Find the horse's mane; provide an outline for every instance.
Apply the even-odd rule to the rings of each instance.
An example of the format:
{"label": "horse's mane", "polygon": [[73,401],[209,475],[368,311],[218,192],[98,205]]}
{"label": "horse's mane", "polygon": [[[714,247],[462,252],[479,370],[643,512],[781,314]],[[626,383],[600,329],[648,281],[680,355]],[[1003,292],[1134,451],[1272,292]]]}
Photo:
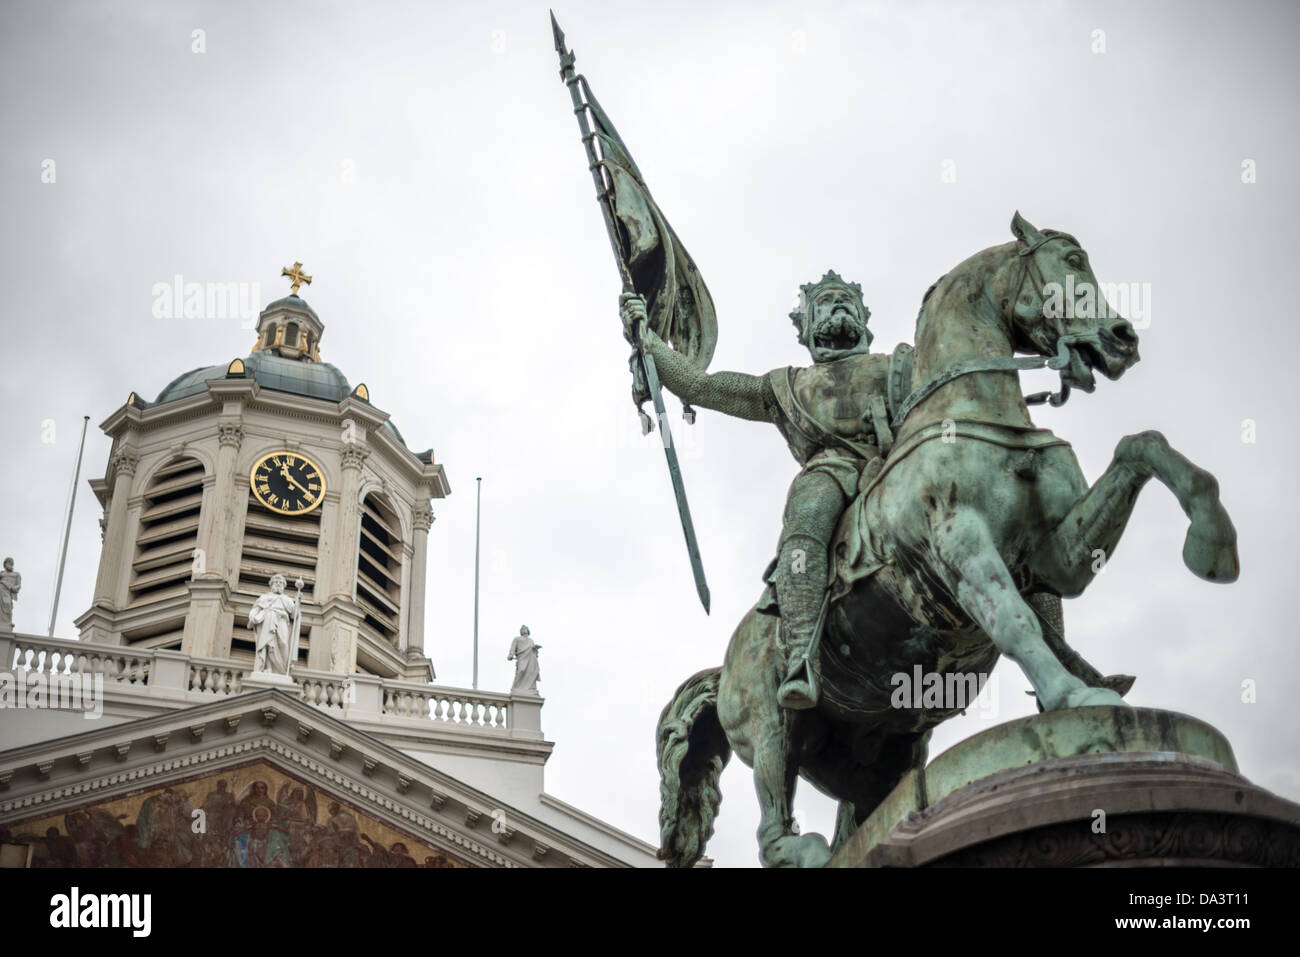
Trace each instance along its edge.
{"label": "horse's mane", "polygon": [[[925,315],[926,304],[939,285],[950,275],[951,271],[937,278],[927,289],[922,298],[916,321],[914,340],[919,341],[922,332]],[[1074,235],[1062,231],[1048,228],[1041,231],[1044,237],[1062,237],[1077,246],[1082,246]],[[964,265],[982,254],[998,247],[994,246],[981,251],[965,260],[959,265]]]}
{"label": "horse's mane", "polygon": [[946,273],[937,278],[929,287],[924,294],[918,312],[914,334],[914,341],[919,341],[922,331],[926,305],[932,294],[941,282],[949,275]]}

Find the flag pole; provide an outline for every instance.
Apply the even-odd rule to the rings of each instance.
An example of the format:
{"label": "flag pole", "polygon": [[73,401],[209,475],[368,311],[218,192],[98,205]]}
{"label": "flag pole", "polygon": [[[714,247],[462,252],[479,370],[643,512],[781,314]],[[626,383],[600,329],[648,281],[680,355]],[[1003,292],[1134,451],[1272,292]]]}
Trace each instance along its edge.
{"label": "flag pole", "polygon": [[83,431],[75,468],[73,484],[69,504],[66,524],[57,575],[55,589],[48,630],[48,636],[53,638],[61,589],[70,537],[80,471],[89,418],[83,415]]}
{"label": "flag pole", "polygon": [[[605,225],[625,295],[635,295],[637,291],[629,265],[624,256],[615,216],[613,183],[606,183],[603,160],[597,154],[595,143],[597,138],[588,121],[588,113],[594,106],[585,78],[575,73],[575,54],[567,49],[565,37],[552,11],[550,15],[555,45],[561,64],[560,77],[569,90]],[[698,543],[686,495],[676,448],[671,434],[654,357],[645,344],[642,321],[635,331],[635,359],[643,378],[638,378],[634,366],[634,397],[639,411],[643,401],[639,387],[644,383],[645,397],[653,400],[660,427],[660,434],[698,596],[706,613],[710,610],[711,598],[699,552]],[[644,428],[649,425],[649,417],[640,411]]]}
{"label": "flag pole", "polygon": [[474,595],[473,657],[473,675],[472,688],[477,691],[478,685],[478,637],[479,615],[479,577],[480,555],[481,505],[481,477],[476,477],[477,489],[476,516],[476,537],[475,560]]}

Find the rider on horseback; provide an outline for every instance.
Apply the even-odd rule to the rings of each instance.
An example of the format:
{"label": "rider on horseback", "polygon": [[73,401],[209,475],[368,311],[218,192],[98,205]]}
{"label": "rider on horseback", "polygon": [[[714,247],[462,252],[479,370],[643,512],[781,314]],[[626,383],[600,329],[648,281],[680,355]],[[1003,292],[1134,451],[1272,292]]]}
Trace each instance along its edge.
{"label": "rider on horseback", "polygon": [[681,357],[647,327],[644,299],[624,294],[619,303],[626,333],[633,342],[640,324],[643,346],[653,354],[662,384],[685,402],[750,420],[774,423],[802,468],[788,491],[777,557],[764,575],[769,587],[757,609],[781,616],[780,639],[788,670],[778,692],[781,706],[798,710],[815,707],[819,696],[808,660],[821,627],[830,574],[830,543],[840,517],[863,483],[876,474],[891,441],[885,405],[889,356],[868,352],[873,337],[866,324],[871,312],[863,302],[861,287],[829,271],[820,281],[802,286],[799,307],[789,315],[799,331],[799,341],[810,350],[814,365],[802,368],[784,367],[760,377],[734,372],[707,374]]}

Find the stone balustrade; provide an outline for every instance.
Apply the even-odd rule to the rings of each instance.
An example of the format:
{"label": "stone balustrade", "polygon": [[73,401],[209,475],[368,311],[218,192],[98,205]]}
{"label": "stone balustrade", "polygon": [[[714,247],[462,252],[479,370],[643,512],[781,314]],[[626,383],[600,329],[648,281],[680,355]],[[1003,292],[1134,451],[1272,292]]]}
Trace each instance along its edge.
{"label": "stone balustrade", "polygon": [[242,677],[251,671],[250,667],[225,659],[202,658],[188,655],[189,660],[186,690],[216,697],[238,694],[242,692]]}
{"label": "stone balustrade", "polygon": [[510,710],[510,696],[505,694],[442,688],[417,683],[385,680],[383,688],[383,714],[404,717],[424,718],[458,727],[506,730],[512,726],[509,720]]}
{"label": "stone balustrade", "polygon": [[152,650],[142,650],[27,635],[0,635],[0,671],[25,670],[50,676],[89,675],[103,675],[105,683],[143,687],[148,685],[155,655]]}
{"label": "stone balustrade", "polygon": [[310,704],[328,711],[342,712],[354,699],[352,685],[347,676],[295,667],[292,670],[292,676],[299,689],[300,697]]}
{"label": "stone balustrade", "polygon": [[[19,669],[49,675],[104,675],[105,708],[111,713],[115,697],[120,694],[124,717],[139,717],[142,707],[162,711],[244,693],[244,678],[253,672],[251,665],[236,660],[195,656],[168,649],[142,649],[0,632],[0,673]],[[379,729],[388,721],[408,734],[421,724],[432,734],[444,732],[503,735],[541,742],[540,715],[542,700],[534,695],[515,695],[436,686],[363,674],[343,675],[294,666],[291,674],[301,700],[345,720],[360,720]]]}

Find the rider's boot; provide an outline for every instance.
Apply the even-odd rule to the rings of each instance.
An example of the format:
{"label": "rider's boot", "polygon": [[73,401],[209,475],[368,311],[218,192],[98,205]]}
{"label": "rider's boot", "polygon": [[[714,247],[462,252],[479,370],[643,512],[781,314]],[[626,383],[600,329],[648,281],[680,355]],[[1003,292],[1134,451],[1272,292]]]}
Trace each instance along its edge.
{"label": "rider's boot", "polygon": [[806,710],[815,707],[819,697],[808,658],[819,621],[821,608],[827,586],[828,548],[809,535],[792,534],[782,544],[774,577],[774,582],[780,613],[780,639],[786,662],[786,673],[778,693],[778,702],[782,707],[793,710]]}

